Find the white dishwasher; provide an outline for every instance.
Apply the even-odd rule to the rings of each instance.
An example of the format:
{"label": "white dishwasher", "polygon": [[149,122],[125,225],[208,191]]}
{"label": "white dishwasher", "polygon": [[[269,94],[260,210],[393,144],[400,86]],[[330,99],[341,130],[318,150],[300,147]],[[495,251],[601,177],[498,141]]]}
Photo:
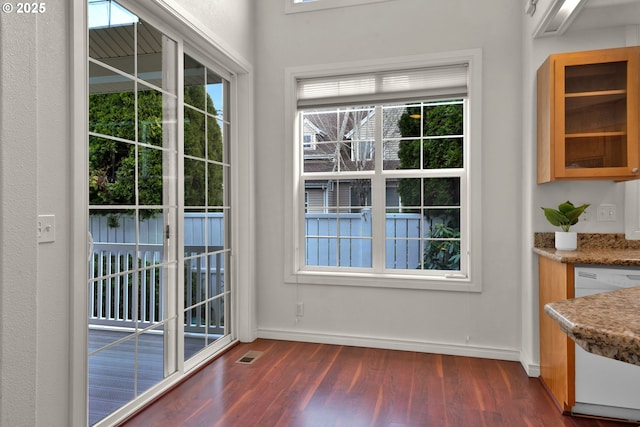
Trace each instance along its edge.
{"label": "white dishwasher", "polygon": [[[575,357],[575,388],[576,404],[573,408],[572,413],[609,417],[627,420],[640,421],[640,366],[589,353],[576,344]],[[625,267],[585,266],[575,266],[575,297],[579,297],[619,289],[640,286],[640,268]]]}

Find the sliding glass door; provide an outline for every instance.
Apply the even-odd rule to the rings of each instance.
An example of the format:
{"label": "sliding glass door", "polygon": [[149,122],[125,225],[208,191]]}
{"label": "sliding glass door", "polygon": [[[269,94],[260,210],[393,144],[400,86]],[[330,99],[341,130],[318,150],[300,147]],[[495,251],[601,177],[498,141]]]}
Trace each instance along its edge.
{"label": "sliding glass door", "polygon": [[109,423],[109,416],[125,407],[172,375],[183,373],[196,365],[217,349],[231,342],[230,314],[231,290],[229,218],[231,210],[229,192],[230,163],[228,154],[229,120],[227,109],[229,98],[230,76],[205,64],[207,58],[197,59],[189,55],[178,37],[170,37],[121,4],[111,0],[88,0],[89,47],[88,58],[89,80],[88,84],[89,244],[88,394],[89,424]]}
{"label": "sliding glass door", "polygon": [[230,210],[228,181],[230,173],[230,166],[228,148],[229,120],[227,111],[229,84],[227,80],[186,53],[184,59],[184,106],[183,110],[184,126],[183,162],[184,168],[184,291],[183,311],[184,315],[184,357],[187,359],[227,335],[229,321],[230,281],[228,264],[230,252],[228,230]]}

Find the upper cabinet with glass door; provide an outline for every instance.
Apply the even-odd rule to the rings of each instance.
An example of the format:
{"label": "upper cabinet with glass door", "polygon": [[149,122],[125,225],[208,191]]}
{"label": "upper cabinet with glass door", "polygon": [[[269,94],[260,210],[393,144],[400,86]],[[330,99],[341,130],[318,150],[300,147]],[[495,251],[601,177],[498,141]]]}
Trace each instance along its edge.
{"label": "upper cabinet with glass door", "polygon": [[620,48],[550,55],[537,71],[537,146],[538,166],[537,171],[538,183],[560,180],[627,180],[640,178],[639,123],[640,115],[639,111],[640,47]]}

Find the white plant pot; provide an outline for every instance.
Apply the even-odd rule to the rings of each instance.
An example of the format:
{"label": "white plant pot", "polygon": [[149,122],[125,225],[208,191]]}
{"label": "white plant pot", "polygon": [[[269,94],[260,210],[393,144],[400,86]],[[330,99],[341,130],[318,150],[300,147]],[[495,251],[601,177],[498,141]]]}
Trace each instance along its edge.
{"label": "white plant pot", "polygon": [[569,231],[570,232],[557,231],[555,234],[555,249],[560,250],[572,251],[577,249],[577,232],[573,232]]}

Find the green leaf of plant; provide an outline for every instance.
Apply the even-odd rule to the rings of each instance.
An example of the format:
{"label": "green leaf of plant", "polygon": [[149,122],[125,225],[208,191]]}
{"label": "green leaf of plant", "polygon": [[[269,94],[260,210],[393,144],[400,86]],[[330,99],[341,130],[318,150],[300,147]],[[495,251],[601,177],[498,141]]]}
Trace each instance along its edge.
{"label": "green leaf of plant", "polygon": [[552,225],[561,227],[563,231],[569,231],[570,227],[578,222],[580,216],[590,204],[584,204],[576,208],[569,200],[565,202],[560,204],[557,210],[552,208],[542,208],[546,218]]}
{"label": "green leaf of plant", "polygon": [[570,223],[570,221],[563,213],[558,210],[551,208],[546,208],[542,207],[542,209],[546,218],[552,225],[557,226],[562,226]]}
{"label": "green leaf of plant", "polygon": [[569,201],[565,201],[567,202],[562,203],[558,206],[558,210],[562,213],[566,215],[567,213],[575,209],[575,206]]}
{"label": "green leaf of plant", "polygon": [[590,204],[585,204],[583,205],[575,208],[567,212],[565,212],[565,216],[570,220],[571,225],[573,225],[577,223],[580,215],[584,212],[589,205]]}

